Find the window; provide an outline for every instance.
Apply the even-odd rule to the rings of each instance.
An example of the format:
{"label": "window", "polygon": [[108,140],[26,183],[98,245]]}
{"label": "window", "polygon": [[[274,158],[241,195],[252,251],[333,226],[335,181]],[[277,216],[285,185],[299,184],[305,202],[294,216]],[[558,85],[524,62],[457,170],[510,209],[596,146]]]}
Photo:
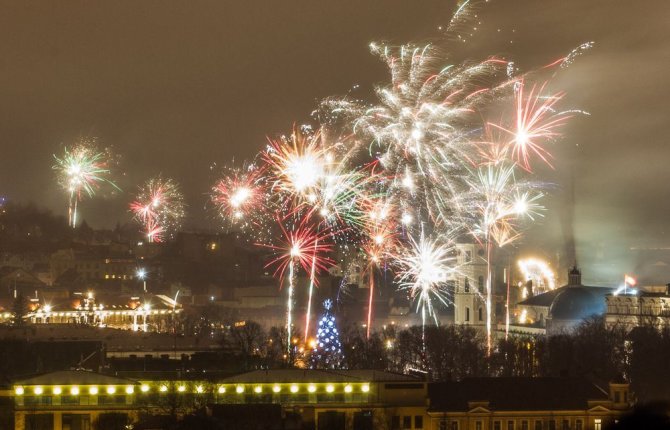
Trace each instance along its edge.
{"label": "window", "polygon": [[602,430],[602,420],[598,418],[596,419],[594,419],[594,430]]}
{"label": "window", "polygon": [[91,430],[91,426],[90,417],[88,414],[62,414],[62,430]]}
{"label": "window", "polygon": [[521,423],[521,429],[524,430],[529,430],[529,422],[527,420],[523,420]]}
{"label": "window", "polygon": [[392,418],[391,429],[394,430],[398,430],[400,427],[400,417],[398,416],[393,416]]}
{"label": "window", "polygon": [[575,423],[575,430],[583,430],[583,423],[581,419],[577,419]]}
{"label": "window", "polygon": [[483,311],[481,307],[480,309],[479,307],[478,312],[479,321],[483,321]]}
{"label": "window", "polygon": [[514,430],[514,421],[510,421],[512,420],[508,421],[507,422],[507,430]]}
{"label": "window", "polygon": [[466,307],[466,315],[465,320],[466,322],[470,321],[470,309]]}
{"label": "window", "polygon": [[420,416],[414,416],[414,429],[423,429],[423,416],[418,415]]}
{"label": "window", "polygon": [[27,414],[25,417],[25,429],[42,430],[50,430],[54,428],[54,415],[50,413],[46,414]]}
{"label": "window", "polygon": [[465,293],[469,293],[470,291],[470,287],[468,278],[466,277],[464,280],[464,291]]}
{"label": "window", "polygon": [[535,421],[534,430],[542,430],[543,426],[543,425],[542,421],[538,420]]}
{"label": "window", "polygon": [[470,251],[466,251],[465,256],[465,262],[467,263],[472,261],[472,252]]}
{"label": "window", "polygon": [[569,420],[567,419],[563,419],[562,422],[562,430],[569,430]]}
{"label": "window", "polygon": [[445,419],[441,419],[439,423],[439,430],[447,430],[447,421]]}
{"label": "window", "polygon": [[484,289],[484,277],[480,275],[478,278],[478,287],[480,291],[483,291]]}
{"label": "window", "polygon": [[402,429],[411,429],[412,421],[412,417],[410,416],[404,416],[403,418],[403,422]]}
{"label": "window", "polygon": [[459,425],[458,421],[453,421],[451,424],[451,430],[459,430]]}
{"label": "window", "polygon": [[556,430],[556,421],[554,420],[550,420],[548,424],[549,424],[549,430]]}
{"label": "window", "polygon": [[617,391],[613,394],[615,394],[615,403],[621,403],[621,393],[618,391]]}
{"label": "window", "polygon": [[493,425],[493,429],[496,430],[502,430],[502,425],[501,421],[495,421]]}
{"label": "window", "polygon": [[476,429],[477,430],[482,430],[483,425],[481,421],[476,421],[475,425]]}

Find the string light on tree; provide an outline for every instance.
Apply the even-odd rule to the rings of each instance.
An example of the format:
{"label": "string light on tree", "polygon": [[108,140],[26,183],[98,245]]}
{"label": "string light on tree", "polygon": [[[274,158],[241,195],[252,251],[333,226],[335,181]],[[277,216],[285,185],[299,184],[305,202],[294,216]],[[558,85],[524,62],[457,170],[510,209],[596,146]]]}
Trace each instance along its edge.
{"label": "string light on tree", "polygon": [[343,359],[342,348],[336,323],[336,319],[331,313],[332,301],[328,298],[324,303],[325,312],[318,324],[316,339],[316,344],[313,351],[312,358],[312,368],[338,369],[342,368]]}

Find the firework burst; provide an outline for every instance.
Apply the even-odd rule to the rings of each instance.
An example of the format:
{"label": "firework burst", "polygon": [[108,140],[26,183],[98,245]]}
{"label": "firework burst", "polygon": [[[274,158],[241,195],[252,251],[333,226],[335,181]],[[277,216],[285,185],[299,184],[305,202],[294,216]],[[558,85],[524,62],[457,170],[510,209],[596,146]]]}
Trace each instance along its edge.
{"label": "firework burst", "polygon": [[84,196],[93,197],[97,189],[103,184],[107,184],[114,188],[120,190],[110,178],[111,174],[110,166],[112,158],[109,150],[102,151],[98,149],[95,138],[82,139],[74,146],[64,148],[64,154],[60,157],[54,155],[56,163],[52,168],[57,171],[59,183],[69,197],[69,224],[73,229],[76,225],[78,216],[78,203]]}
{"label": "firework burst", "polygon": [[422,326],[425,330],[426,321],[428,317],[432,317],[437,325],[439,322],[434,303],[435,299],[443,304],[448,305],[446,282],[448,277],[456,271],[456,264],[454,248],[452,244],[439,242],[433,239],[425,237],[422,233],[418,241],[411,237],[408,248],[395,257],[399,269],[397,277],[400,288],[409,291],[409,297],[415,301],[417,312],[421,312]]}
{"label": "firework burst", "polygon": [[321,132],[312,133],[308,130],[301,130],[295,127],[291,136],[285,136],[278,139],[270,140],[270,144],[263,157],[274,180],[272,187],[295,198],[304,199],[313,204],[316,200],[316,189],[325,172],[326,154],[321,144]]}
{"label": "firework burst", "polygon": [[258,212],[266,199],[264,185],[264,179],[261,170],[252,165],[245,169],[229,169],[223,177],[216,182],[211,191],[211,200],[217,209],[220,216],[229,223],[239,225],[246,226],[253,223],[254,214]]}
{"label": "firework burst", "polygon": [[180,226],[185,216],[185,205],[178,184],[171,179],[165,179],[160,176],[149,180],[140,188],[135,200],[130,205],[130,209],[133,213],[136,221],[141,224],[149,242],[160,242],[171,237]]}
{"label": "firework burst", "polygon": [[552,154],[543,145],[547,142],[560,137],[559,129],[571,116],[562,112],[556,112],[554,107],[563,97],[564,93],[558,93],[548,96],[542,96],[546,83],[538,89],[533,85],[528,95],[524,95],[525,83],[521,80],[515,92],[514,128],[508,128],[499,124],[489,124],[511,136],[503,145],[503,152],[509,152],[509,157],[525,170],[531,172],[531,157],[535,156],[551,167]]}

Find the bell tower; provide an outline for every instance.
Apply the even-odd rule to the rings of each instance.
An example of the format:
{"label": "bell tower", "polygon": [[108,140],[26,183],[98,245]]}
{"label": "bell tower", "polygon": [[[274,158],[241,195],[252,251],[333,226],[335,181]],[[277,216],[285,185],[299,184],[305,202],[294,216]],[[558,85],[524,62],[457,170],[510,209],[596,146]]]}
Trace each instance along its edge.
{"label": "bell tower", "polygon": [[[486,302],[485,304],[487,270],[485,249],[480,244],[466,243],[458,243],[456,247],[457,253],[456,257],[459,270],[450,277],[447,281],[451,291],[453,291],[454,311],[454,324],[459,325],[471,325],[482,329],[486,327]],[[492,309],[492,321],[495,321],[495,309]]]}

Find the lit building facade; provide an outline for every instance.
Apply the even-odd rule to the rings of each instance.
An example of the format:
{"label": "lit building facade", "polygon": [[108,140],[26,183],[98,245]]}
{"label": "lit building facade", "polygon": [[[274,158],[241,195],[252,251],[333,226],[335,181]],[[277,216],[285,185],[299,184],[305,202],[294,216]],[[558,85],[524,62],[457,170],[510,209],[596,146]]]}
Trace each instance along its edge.
{"label": "lit building facade", "polygon": [[438,430],[601,430],[605,428],[630,409],[628,384],[610,384],[607,391],[582,379],[544,378],[472,378],[457,382],[434,383],[429,385],[429,400],[428,414],[431,420],[432,429]]}
{"label": "lit building facade", "polygon": [[255,371],[216,381],[144,380],[137,381],[103,375],[86,371],[69,371],[57,372],[15,382],[9,394],[15,399],[15,430],[61,430],[73,427],[71,423],[76,422],[77,428],[84,430],[91,429],[96,421],[106,414],[124,414],[130,422],[135,422],[141,414],[163,414],[168,410],[181,414],[212,405],[280,405],[285,411],[299,411],[302,423],[313,423],[314,428],[322,428],[325,422],[337,429],[407,428],[394,424],[411,422],[413,429],[430,429],[426,407],[427,384],[408,376],[378,371],[287,370]]}
{"label": "lit building facade", "polygon": [[269,404],[284,411],[276,417],[298,416],[292,428],[347,430],[385,429],[398,430],[601,430],[630,409],[630,398],[627,384],[611,384],[605,390],[583,380],[555,378],[472,378],[457,382],[429,383],[404,375],[370,370],[335,371],[283,369],[254,371],[218,380],[132,380],[79,370],[55,372],[15,382],[4,394],[14,398],[15,430],[55,430],[95,428],[96,422],[111,414],[124,416],[130,426],[142,417],[169,413],[178,416],[198,410],[216,414],[217,409],[249,412],[253,406],[261,413]]}
{"label": "lit building facade", "polygon": [[666,292],[650,292],[635,290],[626,293],[614,294],[605,295],[606,305],[605,323],[609,326],[622,326],[629,330],[642,326],[649,326],[661,329],[670,327],[670,286],[667,286]]}
{"label": "lit building facade", "polygon": [[[456,245],[457,251],[456,259],[459,270],[455,274],[450,274],[447,280],[449,290],[453,291],[454,309],[454,323],[458,325],[468,325],[485,328],[486,324],[486,305],[485,301],[486,291],[487,268],[485,248],[480,244],[460,243]],[[492,305],[492,321],[495,326],[495,307]]]}

